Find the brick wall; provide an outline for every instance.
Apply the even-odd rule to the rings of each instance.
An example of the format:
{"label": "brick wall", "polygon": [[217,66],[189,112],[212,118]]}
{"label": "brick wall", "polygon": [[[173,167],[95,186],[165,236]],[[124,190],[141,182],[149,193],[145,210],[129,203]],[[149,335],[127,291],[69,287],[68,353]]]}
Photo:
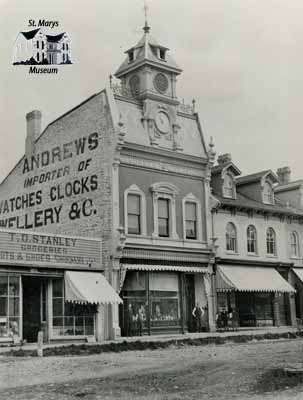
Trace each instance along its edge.
{"label": "brick wall", "polygon": [[109,265],[111,247],[112,231],[112,151],[114,134],[105,91],[101,92],[50,124],[39,138],[36,144],[35,157],[40,160],[32,165],[30,156],[21,160],[0,186],[0,228],[24,229],[77,236],[102,238],[102,262],[105,267]]}

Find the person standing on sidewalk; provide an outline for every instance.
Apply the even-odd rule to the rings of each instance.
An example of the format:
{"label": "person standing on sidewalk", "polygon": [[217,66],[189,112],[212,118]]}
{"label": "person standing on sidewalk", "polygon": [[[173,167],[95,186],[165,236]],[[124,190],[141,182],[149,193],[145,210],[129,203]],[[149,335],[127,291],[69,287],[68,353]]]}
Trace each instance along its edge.
{"label": "person standing on sidewalk", "polygon": [[204,312],[204,310],[200,307],[199,303],[196,303],[196,305],[193,310],[192,313],[193,317],[194,317],[196,332],[201,332],[202,330],[202,319]]}

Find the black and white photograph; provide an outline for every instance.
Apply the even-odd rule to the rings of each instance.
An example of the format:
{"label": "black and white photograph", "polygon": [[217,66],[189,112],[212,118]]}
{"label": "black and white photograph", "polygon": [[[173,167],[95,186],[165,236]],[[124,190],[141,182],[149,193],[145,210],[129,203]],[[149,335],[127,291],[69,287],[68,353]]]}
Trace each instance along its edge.
{"label": "black and white photograph", "polygon": [[0,400],[303,400],[303,214],[302,119],[303,89],[303,2],[279,0],[51,0],[0,0]]}

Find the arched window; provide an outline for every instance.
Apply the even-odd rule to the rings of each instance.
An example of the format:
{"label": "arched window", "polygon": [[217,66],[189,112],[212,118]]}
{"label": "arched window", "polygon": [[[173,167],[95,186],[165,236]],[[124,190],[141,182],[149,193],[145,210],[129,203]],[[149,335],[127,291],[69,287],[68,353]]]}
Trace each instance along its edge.
{"label": "arched window", "polygon": [[263,192],[263,197],[264,203],[271,204],[275,203],[274,202],[274,195],[272,185],[268,182],[266,181],[264,185]]}
{"label": "arched window", "polygon": [[235,194],[234,186],[234,182],[233,178],[230,174],[226,173],[224,177],[223,192],[224,197],[233,198],[234,198],[234,192]]}
{"label": "arched window", "polygon": [[249,225],[247,229],[247,249],[248,253],[251,253],[256,254],[257,252],[257,233],[256,229],[253,225]]}
{"label": "arched window", "polygon": [[291,232],[290,237],[291,255],[291,257],[299,257],[299,243],[298,236],[297,232]]}
{"label": "arched window", "polygon": [[276,235],[274,229],[270,227],[270,228],[267,229],[266,234],[266,240],[267,250],[267,254],[272,255],[276,255]]}
{"label": "arched window", "polygon": [[229,222],[226,227],[226,250],[228,251],[237,252],[237,234],[235,225],[233,223]]}

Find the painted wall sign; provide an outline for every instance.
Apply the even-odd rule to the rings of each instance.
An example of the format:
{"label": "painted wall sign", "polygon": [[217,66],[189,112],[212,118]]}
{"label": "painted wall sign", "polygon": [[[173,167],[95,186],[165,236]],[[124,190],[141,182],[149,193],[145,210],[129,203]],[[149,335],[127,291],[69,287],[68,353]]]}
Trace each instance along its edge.
{"label": "painted wall sign", "polygon": [[[22,162],[22,171],[24,192],[18,192],[13,196],[0,200],[0,227],[16,229],[36,229],[59,224],[64,220],[74,221],[83,218],[92,217],[97,214],[97,208],[91,195],[99,189],[99,180],[96,171],[91,171],[93,153],[99,147],[99,135],[97,131],[85,136],[45,149],[30,156],[25,156]],[[85,159],[78,159],[83,155]]]}
{"label": "painted wall sign", "polygon": [[19,231],[6,231],[0,230],[0,264],[11,265],[26,265],[38,267],[89,269],[103,269],[101,263],[101,241],[96,239],[89,239],[58,235],[54,235],[37,233],[30,233]]}

